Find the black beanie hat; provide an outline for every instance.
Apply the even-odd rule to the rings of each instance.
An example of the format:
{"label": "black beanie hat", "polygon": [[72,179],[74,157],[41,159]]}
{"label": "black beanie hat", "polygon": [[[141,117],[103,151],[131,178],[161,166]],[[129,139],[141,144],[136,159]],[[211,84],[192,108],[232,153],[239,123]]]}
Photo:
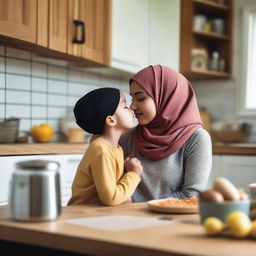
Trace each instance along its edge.
{"label": "black beanie hat", "polygon": [[78,100],[74,108],[74,114],[76,119],[76,123],[84,130],[89,133],[94,134],[102,134],[104,129],[106,117],[114,114],[118,106],[120,99],[120,91],[115,88],[99,88],[88,93]]}

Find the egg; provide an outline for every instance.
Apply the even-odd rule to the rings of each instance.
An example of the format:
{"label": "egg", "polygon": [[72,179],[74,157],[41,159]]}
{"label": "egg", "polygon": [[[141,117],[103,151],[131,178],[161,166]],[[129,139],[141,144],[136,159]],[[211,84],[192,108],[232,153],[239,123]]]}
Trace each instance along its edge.
{"label": "egg", "polygon": [[223,196],[220,192],[213,190],[207,190],[205,191],[200,193],[200,199],[202,200],[216,202],[222,202],[224,201],[224,197]]}
{"label": "egg", "polygon": [[252,209],[250,212],[250,218],[252,221],[256,221],[256,209]]}
{"label": "egg", "polygon": [[238,188],[238,191],[240,195],[240,200],[248,200],[249,198],[248,194],[244,192],[245,191],[241,188]]}
{"label": "egg", "polygon": [[240,200],[240,195],[237,188],[233,185],[230,181],[223,177],[219,177],[221,178],[218,178],[214,181],[213,188],[215,190],[222,194],[225,200],[232,200],[230,201],[236,200]]}

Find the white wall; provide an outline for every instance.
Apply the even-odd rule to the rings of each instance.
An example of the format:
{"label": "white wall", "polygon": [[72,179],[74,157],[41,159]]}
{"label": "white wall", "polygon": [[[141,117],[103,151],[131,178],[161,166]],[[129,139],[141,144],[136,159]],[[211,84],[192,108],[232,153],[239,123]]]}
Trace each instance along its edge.
{"label": "white wall", "polygon": [[[238,114],[239,110],[239,104],[238,100],[240,92],[240,88],[242,84],[241,77],[241,69],[242,47],[242,37],[243,33],[242,28],[242,7],[249,5],[256,5],[256,0],[234,0],[234,7],[233,24],[234,28],[233,33],[233,76],[231,80],[202,81],[192,81],[192,84],[196,92],[198,98],[198,102],[200,106],[205,107],[212,114],[213,121],[234,122],[248,122],[253,124],[253,132],[249,139],[251,141],[256,142],[256,116],[251,117],[247,116],[242,116]],[[256,94],[255,99],[256,101]]]}

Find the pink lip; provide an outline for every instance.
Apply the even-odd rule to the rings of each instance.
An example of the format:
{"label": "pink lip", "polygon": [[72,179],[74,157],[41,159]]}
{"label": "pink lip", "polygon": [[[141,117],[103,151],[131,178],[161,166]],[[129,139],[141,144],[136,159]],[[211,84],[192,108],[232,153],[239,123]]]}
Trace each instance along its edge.
{"label": "pink lip", "polygon": [[142,115],[144,114],[140,113],[135,113],[135,117],[137,118]]}

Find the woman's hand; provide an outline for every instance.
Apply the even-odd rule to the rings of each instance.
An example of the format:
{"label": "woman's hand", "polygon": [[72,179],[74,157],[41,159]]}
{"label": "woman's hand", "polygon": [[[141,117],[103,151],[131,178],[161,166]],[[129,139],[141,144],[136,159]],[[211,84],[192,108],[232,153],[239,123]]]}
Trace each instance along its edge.
{"label": "woman's hand", "polygon": [[143,168],[140,161],[135,157],[126,157],[124,162],[124,166],[126,171],[129,172],[129,171],[137,173],[139,175],[141,175],[143,171]]}

